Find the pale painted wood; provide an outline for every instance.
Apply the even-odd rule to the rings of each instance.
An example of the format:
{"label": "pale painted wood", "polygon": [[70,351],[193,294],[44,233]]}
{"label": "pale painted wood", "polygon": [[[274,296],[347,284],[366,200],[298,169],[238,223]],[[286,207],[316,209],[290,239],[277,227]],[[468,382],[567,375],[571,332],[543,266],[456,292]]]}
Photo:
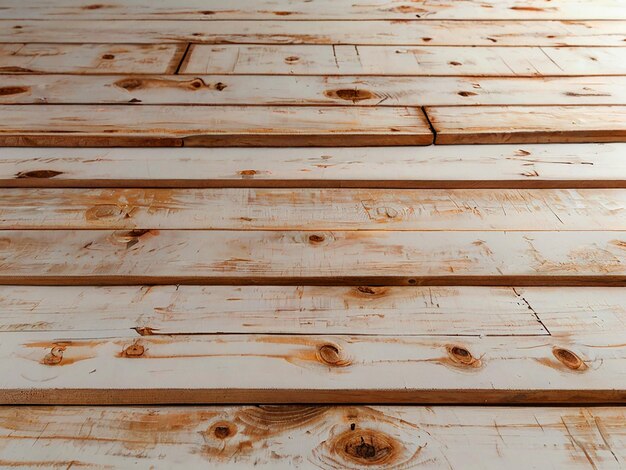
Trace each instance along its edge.
{"label": "pale painted wood", "polygon": [[[519,294],[519,289],[488,287],[416,287],[230,286],[144,286],[84,287],[0,286],[0,332],[35,331],[84,331],[114,330],[119,334],[126,334],[133,329],[142,334],[221,333],[391,335],[457,335],[461,336],[526,335],[546,335],[546,330]],[[586,297],[578,294],[580,305],[570,300],[567,305],[584,310],[591,300],[599,301],[607,292],[614,293],[616,288],[577,289],[590,294]],[[556,309],[566,303],[559,290],[551,290],[552,296],[534,302],[534,309]],[[619,312],[594,317],[613,321],[626,318],[622,300],[612,296]]]}
{"label": "pale painted wood", "polygon": [[453,190],[299,189],[28,189],[5,189],[0,192],[0,229],[198,229],[241,230],[371,230],[457,231],[462,230],[549,231],[626,230],[626,189],[555,190],[546,189],[526,190]]}
{"label": "pale painted wood", "polygon": [[436,133],[436,144],[460,144],[562,142],[619,142],[626,140],[626,106],[574,106],[552,107],[548,106],[528,107],[523,106],[491,107],[486,106],[476,107],[428,107],[426,111]]}
{"label": "pale painted wood", "polygon": [[626,462],[626,436],[623,425],[626,415],[623,407],[540,407],[453,407],[351,406],[329,407],[301,406],[221,407],[190,407],[0,407],[0,441],[4,451],[2,463],[7,466],[66,467],[80,461],[83,466],[129,468],[171,468],[183,465],[187,468],[239,469],[246,467],[269,469],[318,468],[401,468],[500,469],[555,468],[586,469],[590,468],[619,469]]}
{"label": "pale painted wood", "polygon": [[413,47],[330,45],[240,45],[236,44],[216,45],[192,44],[179,73],[194,74],[233,74],[316,75],[398,75],[421,76],[439,75],[462,76],[513,76],[626,75],[626,48],[604,47],[515,47],[459,47],[417,46]]}
{"label": "pale painted wood", "polygon": [[206,21],[200,20],[178,21],[156,20],[101,21],[77,20],[69,23],[65,20],[48,19],[44,22],[33,20],[0,20],[0,43],[49,43],[53,37],[59,43],[140,43],[145,44],[190,42],[216,44],[232,43],[249,44],[334,44],[359,45],[500,46],[623,46],[626,38],[626,21],[536,21],[532,22],[514,21],[458,21],[435,20],[422,22],[394,20],[364,21],[283,21]]}
{"label": "pale painted wood", "polygon": [[35,2],[21,2],[14,0],[5,2],[3,18],[21,18],[42,19],[57,18],[106,20],[151,19],[186,19],[221,20],[228,19],[263,20],[280,18],[286,20],[321,19],[347,19],[352,20],[375,19],[455,19],[522,20],[533,19],[585,20],[592,19],[608,20],[615,19],[626,19],[623,4],[618,0],[528,0],[523,2],[512,0],[420,0],[416,1],[390,0],[339,2],[331,0],[317,0],[313,2],[304,0],[272,1],[230,0],[227,5],[217,0],[181,0],[174,2],[152,2],[145,0],[126,2],[118,0],[108,1],[104,4],[94,4],[87,0],[39,0]]}
{"label": "pale painted wood", "polygon": [[266,469],[321,468],[403,468],[498,469],[557,468],[586,469],[590,468],[619,469],[626,460],[626,437],[623,424],[626,417],[623,407],[540,407],[448,407],[356,406],[322,407],[307,406],[203,407],[6,407],[0,408],[0,440],[4,450],[2,463],[7,466],[66,467],[78,461],[85,466],[128,468],[171,468],[183,465],[187,468],[238,469],[251,466]]}
{"label": "pale painted wood", "polygon": [[[0,44],[0,74],[9,73],[73,73],[82,74],[139,73],[171,73],[175,72],[185,50],[186,45],[160,44],[121,44],[117,45],[97,44]],[[3,85],[0,89],[0,96],[5,96],[3,91],[5,77],[0,76],[0,81]]]}
{"label": "pale painted wood", "polygon": [[420,109],[383,107],[272,107],[136,106],[114,105],[103,106],[91,105],[75,106],[37,105],[0,105],[0,146],[181,146],[183,142],[187,146],[244,146],[267,145],[279,146],[318,145],[429,145],[433,137],[425,117]]}
{"label": "pale painted wood", "polygon": [[359,402],[466,403],[541,403],[619,402],[626,399],[626,371],[623,366],[626,356],[622,333],[585,334],[566,337],[534,336],[504,337],[305,335],[229,334],[193,335],[140,335],[133,331],[122,335],[115,331],[100,330],[84,332],[1,332],[0,366],[4,372],[0,392],[0,404],[45,404],[260,403],[354,403]]}
{"label": "pale painted wood", "polygon": [[515,145],[360,148],[300,148],[296,149],[240,148],[117,149],[27,148],[0,149],[0,186],[48,186],[165,187],[180,186],[203,187],[209,186],[286,187],[461,187],[598,187],[626,187],[625,143],[603,144],[535,144]]}
{"label": "pale painted wood", "polygon": [[403,284],[486,284],[490,285],[623,284],[626,278],[626,233],[613,231],[583,232],[518,232],[450,231],[443,236],[437,232],[342,231],[177,231],[160,230],[7,231],[0,231],[0,283],[5,284],[162,284],[243,283],[291,284],[326,283],[360,285],[364,283]]}
{"label": "pale painted wood", "polygon": [[166,75],[116,75],[96,76],[74,75],[0,75],[0,104],[30,104],[37,103],[60,104],[164,104],[172,105],[195,104],[219,105],[358,106],[407,106],[510,105],[626,105],[626,76],[612,77],[568,77],[534,78],[421,77],[377,76],[366,77],[346,76],[263,76],[195,75],[180,76]]}

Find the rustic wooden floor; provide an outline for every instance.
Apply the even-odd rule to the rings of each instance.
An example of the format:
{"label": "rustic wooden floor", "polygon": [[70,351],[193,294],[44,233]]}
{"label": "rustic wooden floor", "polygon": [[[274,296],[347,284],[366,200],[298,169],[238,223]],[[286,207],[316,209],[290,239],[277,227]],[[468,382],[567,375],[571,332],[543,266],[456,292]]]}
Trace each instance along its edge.
{"label": "rustic wooden floor", "polygon": [[160,2],[146,0],[0,0],[0,463],[1,468],[318,468],[329,469],[487,468],[626,469],[626,343],[626,3],[622,0],[187,0]]}

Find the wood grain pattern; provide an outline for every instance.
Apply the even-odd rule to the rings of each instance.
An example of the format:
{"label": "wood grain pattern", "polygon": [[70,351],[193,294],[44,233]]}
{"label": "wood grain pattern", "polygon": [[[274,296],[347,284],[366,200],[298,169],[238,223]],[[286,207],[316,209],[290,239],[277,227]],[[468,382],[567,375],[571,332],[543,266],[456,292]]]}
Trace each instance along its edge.
{"label": "wood grain pattern", "polygon": [[0,191],[0,229],[189,229],[234,230],[363,230],[466,231],[471,230],[496,231],[580,231],[593,230],[626,231],[626,190],[393,190],[307,189],[29,189],[7,189]]}
{"label": "wood grain pattern", "polygon": [[603,144],[540,144],[476,146],[470,145],[415,147],[360,148],[236,148],[117,149],[27,148],[7,148],[0,150],[0,185],[4,187],[226,187],[230,186],[253,187],[302,187],[473,188],[586,188],[626,187],[626,168],[623,163],[626,152],[626,143]]}
{"label": "wood grain pattern", "polygon": [[392,106],[529,105],[626,105],[626,76],[602,77],[506,78],[450,77],[422,77],[418,80],[412,77],[290,76],[259,75],[255,76],[204,75],[184,76],[158,75],[110,75],[97,77],[81,75],[0,75],[0,104],[137,104],[196,105],[365,106],[385,107]]}
{"label": "wood grain pattern", "polygon": [[370,45],[491,46],[623,46],[626,38],[626,21],[536,21],[530,22],[506,21],[435,20],[418,23],[410,20],[346,21],[234,21],[228,20],[212,22],[200,20],[178,21],[157,20],[101,21],[79,20],[72,21],[70,29],[66,20],[48,19],[44,22],[35,20],[0,20],[0,43],[49,43],[52,38],[61,43],[130,43],[143,44],[188,42],[214,44],[325,44]]}
{"label": "wood grain pattern", "polygon": [[[138,74],[149,73],[173,73],[176,69],[183,56],[185,45],[162,44],[158,45],[144,44],[140,45],[129,44],[0,44],[0,74],[9,73],[66,73],[87,74],[134,73]],[[0,83],[4,83],[5,77],[0,76]],[[4,92],[0,91],[0,96],[5,96]]]}
{"label": "wood grain pattern", "polygon": [[355,107],[243,107],[163,106],[157,107],[113,105],[104,106],[0,105],[0,145],[9,146],[179,146],[183,144],[187,146],[250,146],[261,145],[278,146],[425,145],[432,143],[433,136],[425,117],[420,109],[383,107],[379,108]]}
{"label": "wood grain pattern", "polygon": [[425,109],[436,132],[436,144],[460,144],[562,142],[618,142],[626,140],[626,106],[574,106],[552,107],[548,106],[536,107],[509,106],[505,107],[471,107],[430,107]]}
{"label": "wood grain pattern", "polygon": [[[576,289],[576,297],[562,296],[560,289],[537,294],[531,310],[525,300],[534,293],[534,289],[477,287],[348,287],[304,286],[132,286],[92,287],[0,286],[0,332],[53,331],[113,331],[124,335],[133,329],[141,334],[209,334],[217,332],[225,334],[253,333],[258,334],[327,334],[418,336],[439,335],[478,336],[547,335],[535,312],[543,311],[576,310],[582,325],[592,322],[613,328],[616,322],[626,319],[624,299],[619,297],[619,289],[609,288]],[[599,308],[603,299],[612,301],[604,308]]]}
{"label": "wood grain pattern", "polygon": [[626,415],[622,407],[581,408],[577,407],[445,407],[359,406],[315,407],[307,406],[203,407],[42,407],[0,408],[0,440],[3,444],[3,466],[63,466],[80,464],[85,467],[174,467],[183,462],[190,468],[235,469],[252,466],[265,469],[315,468],[321,469],[404,468],[434,468],[467,469],[469,462],[480,462],[483,469],[520,468],[521,461],[529,468],[543,467],[581,469],[595,468],[618,469],[626,460],[624,422]]}
{"label": "wood grain pattern", "polygon": [[230,334],[189,335],[144,335],[100,330],[83,332],[3,332],[0,347],[0,366],[5,371],[0,390],[0,404],[149,404],[164,403],[328,403],[329,395],[314,395],[319,390],[331,395],[334,403],[376,402],[381,403],[482,403],[619,403],[626,399],[626,383],[624,335],[607,332],[566,337],[539,336],[501,337],[305,335]]}
{"label": "wood grain pattern", "polygon": [[461,47],[416,46],[412,47],[340,45],[246,45],[232,44],[218,45],[192,44],[180,72],[186,74],[217,74],[332,75],[394,75],[427,76],[433,75],[518,77],[529,76],[626,75],[626,48],[604,47]]}
{"label": "wood grain pattern", "polygon": [[522,232],[450,231],[444,236],[437,232],[337,231],[171,231],[164,230],[94,231],[14,231],[0,231],[0,284],[258,284],[361,284],[526,285],[623,285],[626,280],[625,232]]}
{"label": "wood grain pattern", "polygon": [[549,19],[572,20],[597,19],[603,20],[626,19],[626,14],[619,0],[597,0],[592,3],[582,0],[534,0],[522,2],[510,0],[422,0],[411,2],[399,0],[340,2],[329,0],[316,0],[315,5],[305,0],[276,1],[264,0],[260,1],[232,0],[226,5],[216,0],[190,0],[154,3],[147,0],[129,2],[117,0],[95,5],[86,0],[40,0],[33,3],[8,4],[3,10],[3,17],[21,19],[27,18],[38,19],[58,18],[106,20],[151,19],[202,19],[206,21],[230,19],[263,20],[279,18],[283,20],[322,19],[347,19],[352,20],[375,19],[452,19],[525,20]]}

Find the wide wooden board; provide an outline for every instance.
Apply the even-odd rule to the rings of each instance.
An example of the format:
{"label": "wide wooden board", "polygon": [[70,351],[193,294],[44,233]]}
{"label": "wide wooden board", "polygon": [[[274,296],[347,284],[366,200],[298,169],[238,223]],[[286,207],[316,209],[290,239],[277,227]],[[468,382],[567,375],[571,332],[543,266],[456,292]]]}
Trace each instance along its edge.
{"label": "wide wooden board", "polygon": [[[225,334],[326,334],[418,336],[439,335],[482,336],[548,335],[537,313],[547,310],[553,315],[561,311],[576,311],[569,323],[579,320],[583,326],[596,321],[596,329],[602,326],[615,332],[618,322],[626,319],[626,303],[622,290],[613,288],[561,289],[530,289],[495,287],[416,287],[250,286],[66,286],[0,286],[0,332],[50,331],[60,333],[70,331],[115,331],[119,334],[129,334],[133,329],[140,334],[210,334],[218,332]],[[538,298],[530,304],[525,299],[533,295]],[[564,328],[563,320],[554,319],[554,323]],[[575,296],[561,295],[575,290]]]}
{"label": "wide wooden board", "polygon": [[574,20],[597,19],[601,20],[626,19],[626,14],[619,0],[534,0],[521,2],[516,0],[422,0],[410,2],[399,0],[340,2],[329,0],[318,0],[314,3],[306,0],[270,1],[230,0],[227,6],[216,0],[188,0],[172,2],[151,2],[147,0],[128,2],[117,0],[109,1],[105,4],[94,4],[87,0],[40,0],[36,2],[12,2],[3,8],[3,18],[30,19],[66,18],[71,19],[117,20],[140,19],[168,19],[179,20],[199,19],[208,20],[241,19],[258,21],[279,18],[283,20],[320,19],[344,19],[353,20],[376,19],[449,19],[527,20],[548,19]]}
{"label": "wide wooden board", "polygon": [[338,230],[491,231],[580,231],[593,230],[626,231],[626,189],[597,190],[426,190],[282,189],[42,189],[1,189],[0,229],[191,229],[246,230]]}
{"label": "wide wooden board", "polygon": [[314,75],[394,75],[427,76],[433,75],[518,77],[522,76],[626,75],[626,48],[606,47],[460,47],[416,46],[412,47],[339,45],[242,45],[234,44],[218,45],[192,44],[179,73],[192,74],[233,74]]}
{"label": "wide wooden board", "polygon": [[458,188],[586,188],[626,187],[625,144],[620,143],[602,144],[539,144],[478,146],[468,145],[415,147],[355,148],[215,148],[137,149],[7,148],[0,150],[0,186],[7,187],[231,187],[263,187]]}
{"label": "wide wooden board", "polygon": [[433,136],[425,117],[420,109],[383,107],[305,107],[175,106],[69,105],[65,106],[49,105],[0,105],[0,146],[100,146],[104,147],[133,146],[208,146],[249,146],[264,145],[277,146],[426,145],[432,143]]}
{"label": "wide wooden board", "polygon": [[[0,74],[9,73],[64,73],[89,74],[134,73],[138,74],[149,73],[174,73],[183,57],[187,44],[174,45],[170,44],[10,44],[0,44]],[[5,88],[5,77],[0,75],[0,97],[10,93]]]}
{"label": "wide wooden board", "polygon": [[439,232],[333,231],[208,231],[129,230],[36,231],[0,230],[0,284],[7,284],[192,284],[308,284],[390,284],[551,285],[623,285],[626,280],[626,233],[617,231],[555,232],[530,232],[449,231],[444,237]]}
{"label": "wide wooden board", "polygon": [[626,106],[543,106],[537,107],[521,106],[491,107],[487,106],[475,107],[466,107],[429,107],[425,110],[436,133],[436,144],[461,144],[563,142],[617,142],[626,141]]}
{"label": "wide wooden board", "polygon": [[377,76],[367,77],[345,76],[197,75],[191,76],[153,75],[118,75],[96,76],[52,75],[0,75],[0,104],[134,104],[201,105],[358,106],[388,107],[395,106],[522,105],[626,105],[626,76],[598,77],[507,78],[483,77],[421,77]]}
{"label": "wide wooden board", "polygon": [[53,37],[59,43],[131,43],[144,44],[189,42],[215,44],[337,44],[354,45],[513,46],[623,46],[626,39],[626,21],[492,21],[436,20],[421,22],[406,20],[354,21],[236,21],[226,20],[217,22],[198,20],[180,21],[152,20],[102,21],[76,20],[71,22],[69,28],[67,20],[47,19],[46,21],[28,20],[0,20],[0,43],[49,43]]}
{"label": "wide wooden board", "polygon": [[80,464],[87,467],[150,468],[185,466],[191,468],[239,469],[245,467],[268,469],[314,468],[318,469],[407,468],[446,468],[462,470],[480,461],[480,468],[489,470],[530,468],[619,469],[626,460],[625,410],[621,407],[562,407],[449,407],[355,406],[321,407],[307,406],[213,407],[0,407],[0,439],[3,449],[2,464],[11,467],[64,467]]}

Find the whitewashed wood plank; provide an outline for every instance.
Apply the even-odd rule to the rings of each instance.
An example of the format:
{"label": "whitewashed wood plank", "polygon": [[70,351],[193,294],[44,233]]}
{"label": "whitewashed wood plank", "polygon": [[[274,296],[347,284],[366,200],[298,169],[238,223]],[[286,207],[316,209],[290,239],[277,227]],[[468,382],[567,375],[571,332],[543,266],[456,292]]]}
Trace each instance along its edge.
{"label": "whitewashed wood plank", "polygon": [[46,21],[26,20],[0,20],[0,43],[49,43],[52,38],[61,43],[134,43],[143,44],[188,42],[216,44],[232,43],[249,44],[310,44],[472,46],[623,46],[626,38],[626,21],[491,21],[435,20],[424,22],[394,20],[368,21],[231,21],[227,20],[214,22],[198,20],[180,21],[155,20],[103,21],[76,20],[69,23],[64,20],[47,19]]}
{"label": "whitewashed wood plank", "polygon": [[0,345],[0,365],[5,372],[0,391],[0,404],[64,404],[243,403],[355,403],[359,402],[464,403],[543,403],[618,402],[626,399],[626,383],[624,335],[607,332],[566,337],[535,336],[503,337],[415,336],[271,335],[158,335],[118,334],[113,331],[100,330],[87,332],[4,332]]}
{"label": "whitewashed wood plank", "polygon": [[94,4],[87,0],[39,0],[35,2],[21,2],[8,0],[3,9],[3,17],[21,19],[27,18],[36,19],[60,18],[105,20],[150,19],[187,19],[221,20],[228,19],[263,20],[279,18],[283,20],[326,19],[451,19],[526,20],[547,19],[578,20],[597,19],[601,20],[626,19],[622,3],[618,0],[525,0],[419,0],[415,1],[391,0],[340,2],[329,0],[317,0],[311,3],[305,0],[271,1],[230,0],[227,4],[214,0],[180,0],[176,2],[152,2],[145,0],[126,2],[118,0],[108,1],[104,4]]}
{"label": "whitewashed wood plank", "polygon": [[193,44],[180,71],[185,74],[232,74],[317,75],[398,75],[421,76],[437,75],[464,76],[511,76],[626,75],[626,48],[606,47],[487,47],[422,46],[408,47],[340,45],[243,45],[233,44],[217,45]]}
{"label": "whitewashed wood plank", "polygon": [[542,189],[530,190],[459,190],[295,189],[26,189],[1,189],[0,229],[194,229],[227,230],[373,230],[454,231],[482,230],[487,231],[580,231],[593,230],[626,231],[626,190],[619,189],[559,190]]}
{"label": "whitewashed wood plank", "polygon": [[626,144],[527,144],[521,145],[398,147],[376,148],[262,148],[246,149],[212,148],[142,149],[0,148],[0,186],[119,187],[169,187],[173,186],[202,187],[218,186],[273,187],[433,187],[437,188],[472,187],[544,187],[585,188],[626,187],[626,168],[623,163],[626,153]]}
{"label": "whitewashed wood plank", "polygon": [[85,466],[104,467],[108,466],[142,468],[183,466],[190,468],[240,469],[244,466],[271,469],[315,468],[413,468],[487,469],[558,468],[585,469],[591,468],[618,469],[626,462],[626,437],[623,424],[626,414],[623,407],[540,407],[461,407],[343,406],[331,407],[297,406],[224,407],[197,406],[193,407],[0,407],[0,440],[4,449],[2,464],[9,466],[65,467],[79,462]]}
{"label": "whitewashed wood plank", "polygon": [[0,105],[0,146],[181,146],[183,142],[187,146],[247,146],[268,145],[272,146],[351,145],[427,145],[432,143],[433,135],[421,109],[382,107],[249,107],[181,106],[69,105],[65,106],[47,105]]}
{"label": "whitewashed wood plank", "polygon": [[513,285],[622,285],[626,279],[626,234],[622,232],[522,232],[450,231],[444,236],[437,232],[337,231],[192,231],[141,230],[119,231],[25,231],[0,231],[0,284],[233,284],[337,284],[360,285],[364,284]]}
{"label": "whitewashed wood plank", "polygon": [[[546,335],[546,330],[518,293],[513,288],[479,287],[405,287],[243,286],[143,286],[88,287],[0,286],[0,331],[84,331],[114,330],[124,335],[134,329],[141,334],[257,333],[276,334],[425,335],[489,336],[498,335]],[[563,299],[555,291],[547,306],[538,300],[534,308],[549,308],[564,304]],[[591,298],[600,298],[608,289],[596,288]],[[626,319],[621,310],[608,319]],[[587,299],[583,297],[580,308],[585,308]]]}
{"label": "whitewashed wood plank", "polygon": [[[87,73],[91,74],[130,73],[171,73],[175,72],[186,48],[185,44],[178,45],[168,44],[125,44],[16,44],[0,44],[0,74],[9,73]],[[4,82],[4,77],[0,76],[0,82]],[[4,96],[4,92],[0,91],[0,96]]]}
{"label": "whitewashed wood plank", "polygon": [[525,143],[574,142],[618,142],[626,140],[626,106],[542,106],[530,107],[520,106],[492,107],[486,106],[476,107],[428,107],[426,111],[436,133],[436,143],[441,144]]}
{"label": "whitewashed wood plank", "polygon": [[153,104],[176,105],[195,104],[218,105],[311,106],[410,106],[511,105],[626,105],[626,76],[598,77],[508,78],[480,77],[420,77],[378,76],[366,77],[346,76],[196,75],[192,76],[156,75],[116,75],[96,76],[74,75],[0,75],[0,104]]}

